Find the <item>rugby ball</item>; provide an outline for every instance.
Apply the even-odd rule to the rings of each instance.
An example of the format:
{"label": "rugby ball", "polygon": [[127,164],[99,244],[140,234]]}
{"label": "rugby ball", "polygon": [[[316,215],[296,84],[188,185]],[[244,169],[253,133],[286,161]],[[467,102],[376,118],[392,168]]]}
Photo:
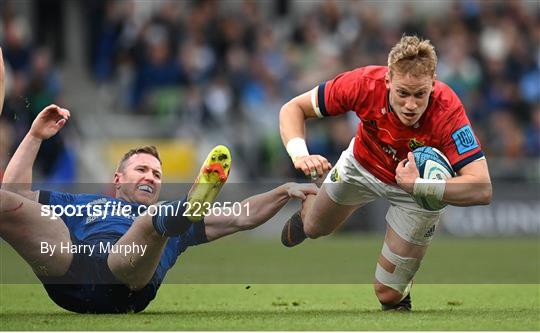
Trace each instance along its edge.
{"label": "rugby ball", "polygon": [[[421,178],[426,179],[437,179],[441,180],[454,177],[455,175],[450,163],[445,155],[434,147],[424,146],[413,150],[414,159]],[[447,204],[434,198],[418,197],[413,195],[414,200],[423,208],[432,211],[436,211],[444,208]]]}

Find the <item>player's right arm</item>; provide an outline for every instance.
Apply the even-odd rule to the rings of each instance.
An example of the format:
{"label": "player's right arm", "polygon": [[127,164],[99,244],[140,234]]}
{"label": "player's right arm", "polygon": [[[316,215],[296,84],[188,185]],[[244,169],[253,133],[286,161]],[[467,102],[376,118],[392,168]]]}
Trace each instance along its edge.
{"label": "player's right arm", "polygon": [[29,131],[20,144],[7,166],[5,172],[1,189],[17,193],[31,200],[37,201],[38,191],[32,191],[32,169],[40,147],[43,140],[45,140],[55,135],[65,124],[70,116],[70,112],[53,104],[48,106],[40,112],[34,121]]}
{"label": "player's right arm", "polygon": [[296,169],[303,171],[305,175],[315,178],[314,171],[318,177],[322,177],[324,173],[330,170],[331,166],[325,157],[318,155],[310,155],[305,144],[305,120],[312,118],[317,118],[313,103],[317,103],[317,96],[312,96],[312,94],[317,94],[317,89],[302,94],[294,98],[288,102],[281,108],[279,116],[280,132],[282,140],[287,149]]}
{"label": "player's right arm", "polygon": [[205,231],[208,241],[212,241],[225,236],[230,235],[239,231],[248,230],[258,227],[268,221],[292,199],[296,199],[305,200],[308,195],[314,195],[318,193],[318,188],[315,184],[309,183],[287,183],[271,190],[245,199],[239,204],[242,208],[240,214],[225,214],[224,210],[215,215],[213,210],[209,215],[205,217]]}

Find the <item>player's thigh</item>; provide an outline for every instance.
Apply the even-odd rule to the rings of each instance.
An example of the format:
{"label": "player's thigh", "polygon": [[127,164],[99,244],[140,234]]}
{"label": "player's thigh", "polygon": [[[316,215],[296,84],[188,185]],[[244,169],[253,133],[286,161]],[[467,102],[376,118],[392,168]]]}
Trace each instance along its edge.
{"label": "player's thigh", "polygon": [[69,245],[71,241],[69,230],[62,219],[43,216],[40,204],[12,192],[0,190],[0,236],[10,244],[31,266],[38,275],[61,276],[68,270],[72,260],[72,254],[67,251],[61,249],[61,245]]}
{"label": "player's thigh", "polygon": [[353,152],[353,139],[348,149],[343,152],[336,164],[328,174],[322,186],[304,219],[304,229],[309,236],[318,235],[325,235],[330,233],[346,220],[355,210],[364,205],[377,199],[381,194],[376,191],[378,181],[356,161]]}
{"label": "player's thigh", "polygon": [[403,238],[388,224],[387,227],[384,242],[392,252],[400,256],[410,258],[423,259],[429,245],[429,244],[420,245],[420,244],[413,243]]}
{"label": "player's thigh", "polygon": [[361,204],[341,204],[334,201],[327,192],[327,185],[324,184],[316,196],[311,208],[306,213],[304,220],[304,229],[309,236],[320,236],[329,234],[345,221]]}
{"label": "player's thigh", "polygon": [[409,194],[398,188],[393,188],[387,192],[387,197],[391,205],[386,216],[387,223],[390,225],[394,232],[409,243],[420,245],[429,245],[434,235],[436,229],[440,221],[443,211],[430,211],[420,207]]}

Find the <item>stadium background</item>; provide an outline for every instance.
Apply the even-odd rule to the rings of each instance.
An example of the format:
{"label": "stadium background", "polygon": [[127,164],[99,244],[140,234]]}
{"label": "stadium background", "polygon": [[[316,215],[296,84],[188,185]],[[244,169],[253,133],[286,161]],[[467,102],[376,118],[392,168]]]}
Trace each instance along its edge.
{"label": "stadium background", "polygon": [[[150,143],[158,145],[164,161],[165,183],[185,183],[191,181],[201,160],[212,145],[222,143],[232,148],[234,163],[230,183],[240,183],[262,188],[262,184],[276,184],[294,179],[305,181],[293,168],[280,141],[277,116],[280,108],[288,99],[347,69],[370,64],[385,64],[388,51],[403,33],[414,33],[432,40],[439,55],[438,78],[450,85],[460,97],[487,156],[495,192],[493,204],[489,207],[449,208],[444,220],[445,230],[456,235],[538,235],[540,231],[540,206],[537,188],[540,177],[540,11],[537,1],[371,2],[357,1],[87,1],[2,1],[0,5],[0,40],[7,67],[7,95],[0,123],[0,170],[4,168],[38,112],[49,103],[61,104],[73,112],[67,127],[42,146],[36,164],[34,180],[46,187],[53,183],[108,183],[119,157],[131,146]],[[310,122],[307,141],[311,152],[325,156],[334,164],[355,133],[356,118],[351,116]],[[346,231],[384,230],[385,202],[376,202],[355,215],[342,229]],[[275,237],[281,228],[281,221],[295,209],[294,205],[253,234]]]}
{"label": "stadium background", "polygon": [[[234,160],[233,172],[222,199],[232,201],[240,188],[255,192],[292,179],[306,180],[295,173],[279,139],[277,116],[283,102],[346,69],[369,64],[385,64],[387,52],[403,33],[416,33],[433,41],[439,56],[438,76],[459,94],[485,150],[494,184],[494,201],[489,207],[449,208],[414,284],[414,316],[380,313],[371,285],[376,258],[381,246],[386,204],[378,201],[360,210],[335,237],[306,242],[292,251],[279,245],[278,235],[284,219],[298,207],[294,203],[261,228],[189,250],[169,274],[155,301],[142,315],[112,316],[74,316],[53,305],[23,260],[4,242],[0,242],[0,330],[147,330],[151,329],[172,330],[361,330],[539,330],[540,214],[540,9],[537,1],[266,1],[154,1],[0,0],[0,41],[7,67],[7,95],[0,123],[0,171],[4,168],[35,116],[45,105],[53,102],[71,109],[72,117],[60,134],[43,144],[34,173],[38,186],[81,185],[81,192],[103,189],[123,152],[133,145],[155,143],[162,153],[168,196],[182,194],[209,148],[218,142],[231,146]],[[353,116],[309,122],[308,143],[312,152],[327,156],[333,163],[354,134],[356,121]]]}

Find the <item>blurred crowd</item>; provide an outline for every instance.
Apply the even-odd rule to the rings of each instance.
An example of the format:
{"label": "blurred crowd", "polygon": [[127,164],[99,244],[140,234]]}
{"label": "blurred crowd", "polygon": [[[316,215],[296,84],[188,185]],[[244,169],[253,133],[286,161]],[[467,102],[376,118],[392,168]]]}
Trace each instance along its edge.
{"label": "blurred crowd", "polygon": [[[171,119],[200,132],[222,126],[242,127],[242,138],[238,145],[251,177],[291,176],[290,163],[279,138],[278,115],[281,105],[297,94],[304,92],[346,70],[372,64],[385,65],[389,50],[403,34],[416,34],[432,41],[439,55],[438,78],[452,87],[462,100],[487,156],[514,159],[526,157],[540,158],[540,6],[538,2],[510,1],[455,1],[445,11],[426,13],[419,10],[422,5],[400,2],[399,14],[390,20],[384,19],[384,7],[361,1],[236,1],[232,2],[212,0],[188,1],[100,1],[82,2],[85,33],[83,37],[89,73],[96,84],[115,88],[114,112],[151,115]],[[54,16],[63,15],[61,9],[53,12],[49,5],[62,7],[62,0],[51,0],[48,7],[53,18],[32,21],[9,11],[9,1],[0,1],[2,29],[1,43],[12,80],[7,96],[1,131],[15,138],[8,149],[13,149],[38,111],[50,102],[61,103],[63,82],[59,80],[56,67],[63,60],[62,28],[54,25]],[[309,123],[308,142],[311,152],[323,155],[335,162],[354,134],[357,122],[352,115]],[[55,163],[70,161],[60,136],[51,144],[42,164],[46,175],[54,174]],[[7,143],[2,133],[2,146]]]}
{"label": "blurred crowd", "polygon": [[[6,68],[6,93],[2,116],[0,120],[0,178],[10,157],[27,132],[37,114],[46,106],[53,103],[62,105],[62,83],[57,67],[60,42],[57,38],[51,39],[51,34],[62,28],[62,24],[54,22],[54,16],[49,16],[50,10],[43,5],[35,5],[33,9],[36,19],[32,21],[27,15],[17,15],[12,6],[13,2],[0,1],[0,40]],[[49,181],[76,181],[76,159],[75,152],[69,149],[66,144],[67,133],[65,132],[43,142],[42,147],[36,159],[37,178]],[[36,34],[41,29],[42,34]]]}

